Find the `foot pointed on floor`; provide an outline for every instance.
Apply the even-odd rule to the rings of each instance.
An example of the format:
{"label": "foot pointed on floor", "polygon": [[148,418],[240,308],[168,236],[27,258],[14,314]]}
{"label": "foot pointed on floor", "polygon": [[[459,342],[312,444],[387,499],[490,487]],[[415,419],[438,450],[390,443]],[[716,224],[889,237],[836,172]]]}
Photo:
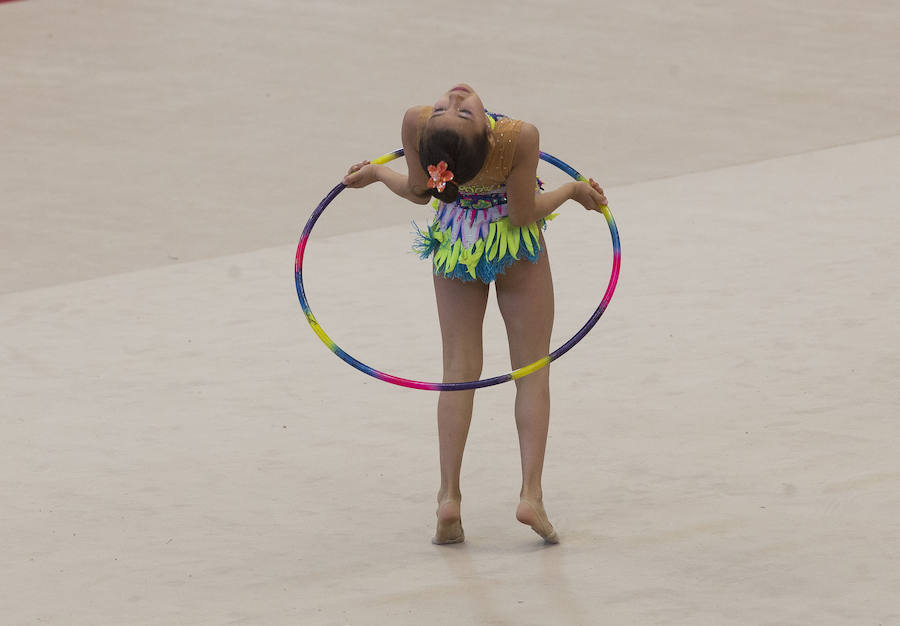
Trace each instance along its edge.
{"label": "foot pointed on floor", "polygon": [[554,544],[559,543],[559,538],[557,533],[548,518],[543,506],[542,501],[528,498],[522,497],[518,506],[516,514],[517,521],[529,526],[549,544]]}
{"label": "foot pointed on floor", "polygon": [[449,499],[440,502],[437,511],[437,526],[435,535],[432,539],[432,543],[436,545],[442,545],[462,543],[465,539],[464,532],[461,524],[460,507],[460,501]]}

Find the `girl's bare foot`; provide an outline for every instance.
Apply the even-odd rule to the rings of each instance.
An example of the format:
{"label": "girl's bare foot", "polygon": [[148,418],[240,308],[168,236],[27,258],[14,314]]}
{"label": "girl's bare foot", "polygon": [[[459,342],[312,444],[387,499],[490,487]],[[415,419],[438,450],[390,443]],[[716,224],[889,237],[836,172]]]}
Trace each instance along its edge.
{"label": "girl's bare foot", "polygon": [[432,543],[439,545],[460,543],[465,540],[463,529],[461,524],[460,507],[460,501],[456,500],[446,500],[440,502],[437,511],[437,526],[435,535],[432,539]]}
{"label": "girl's bare foot", "polygon": [[544,509],[542,502],[523,498],[521,498],[516,514],[516,517],[518,521],[529,526],[548,543],[555,544],[559,542],[558,534],[550,522]]}

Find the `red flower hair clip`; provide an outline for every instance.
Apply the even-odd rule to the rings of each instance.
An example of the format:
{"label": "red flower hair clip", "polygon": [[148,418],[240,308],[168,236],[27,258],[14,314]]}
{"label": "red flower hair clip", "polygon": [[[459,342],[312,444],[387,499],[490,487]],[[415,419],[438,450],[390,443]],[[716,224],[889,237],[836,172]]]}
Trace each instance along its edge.
{"label": "red flower hair clip", "polygon": [[452,172],[447,169],[447,163],[444,161],[440,161],[437,166],[430,165],[427,167],[430,178],[427,183],[427,188],[436,188],[438,192],[442,192],[446,188],[446,183],[451,181],[454,176]]}

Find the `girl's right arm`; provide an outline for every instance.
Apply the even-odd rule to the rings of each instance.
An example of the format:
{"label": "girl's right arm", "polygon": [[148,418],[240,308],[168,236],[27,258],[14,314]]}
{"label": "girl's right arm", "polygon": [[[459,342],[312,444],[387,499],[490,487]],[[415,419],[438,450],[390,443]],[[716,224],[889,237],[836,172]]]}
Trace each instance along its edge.
{"label": "girl's right arm", "polygon": [[412,107],[404,116],[401,131],[401,137],[407,164],[408,174],[404,175],[384,165],[375,165],[366,161],[352,166],[343,180],[344,185],[353,188],[360,188],[377,181],[381,182],[397,195],[417,204],[426,204],[432,199],[426,188],[427,176],[419,161],[418,148],[416,140],[418,135],[418,121],[422,107]]}

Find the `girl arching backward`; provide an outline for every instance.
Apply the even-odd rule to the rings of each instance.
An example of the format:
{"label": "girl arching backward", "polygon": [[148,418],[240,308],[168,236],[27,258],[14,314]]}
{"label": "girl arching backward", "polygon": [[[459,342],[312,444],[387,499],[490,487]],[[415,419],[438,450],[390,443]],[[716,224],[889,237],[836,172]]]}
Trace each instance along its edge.
{"label": "girl arching backward", "polygon": [[[571,181],[551,190],[542,190],[536,175],[540,152],[538,130],[529,123],[487,112],[476,90],[462,83],[442,94],[432,106],[414,106],[406,112],[400,129],[408,174],[366,161],[352,166],[342,183],[354,189],[380,181],[399,196],[422,205],[434,199],[435,215],[431,225],[421,230],[413,247],[424,257],[431,257],[442,344],[444,383],[477,380],[482,369],[482,329],[490,283],[494,283],[500,311],[506,328],[512,368],[520,368],[549,354],[554,305],[548,251],[542,232],[556,211],[566,200],[575,200],[587,209],[600,212],[607,203],[603,190],[593,181]],[[543,507],[542,476],[550,413],[549,366],[521,378],[516,380],[515,417],[519,438],[522,473],[517,519],[530,527],[550,544],[559,539]],[[441,484],[438,493],[436,544],[458,543],[464,540],[461,518],[460,470],[473,409],[474,390],[440,392],[437,409]]]}

